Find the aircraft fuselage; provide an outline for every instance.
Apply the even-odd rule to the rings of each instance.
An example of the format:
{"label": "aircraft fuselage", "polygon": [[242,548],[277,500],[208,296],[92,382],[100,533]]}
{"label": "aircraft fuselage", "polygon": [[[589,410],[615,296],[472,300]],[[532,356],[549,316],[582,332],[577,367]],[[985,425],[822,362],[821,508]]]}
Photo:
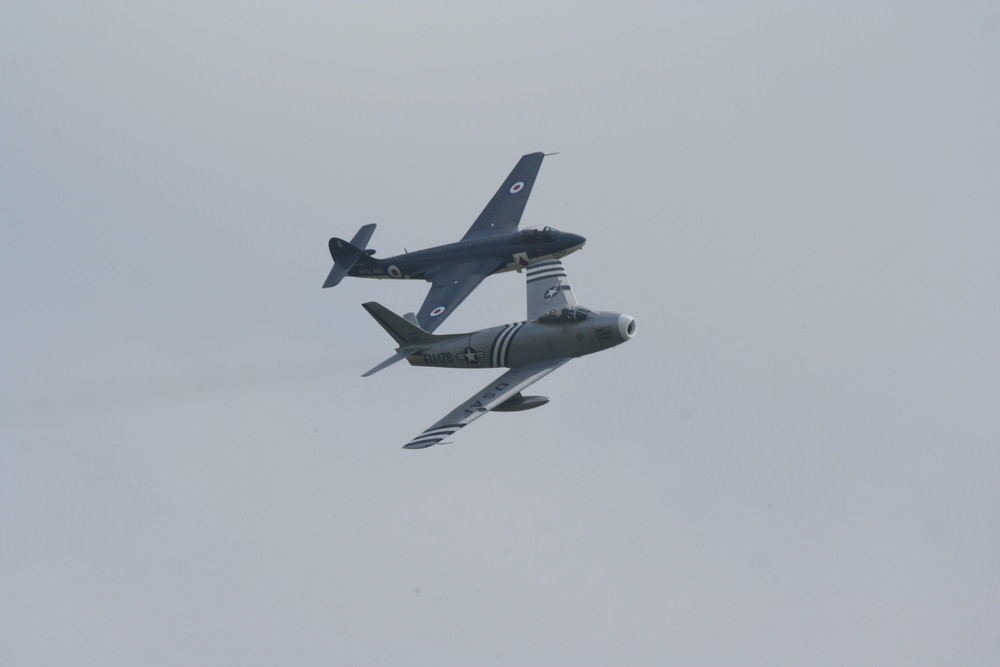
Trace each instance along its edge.
{"label": "aircraft fuselage", "polygon": [[543,229],[527,228],[513,233],[465,240],[381,259],[369,258],[356,264],[348,273],[353,277],[384,279],[422,279],[429,280],[427,272],[435,267],[469,260],[495,258],[497,265],[494,273],[523,269],[532,263],[546,259],[560,258],[581,248],[586,241],[584,237],[547,227]]}
{"label": "aircraft fuselage", "polygon": [[406,357],[411,365],[447,368],[491,368],[520,366],[550,359],[582,356],[613,347],[628,340],[634,335],[636,326],[633,318],[622,313],[589,311],[581,308],[565,310],[584,313],[584,319],[578,321],[570,315],[564,318],[558,312],[548,313],[532,322],[523,321],[489,328],[466,334],[453,335]]}

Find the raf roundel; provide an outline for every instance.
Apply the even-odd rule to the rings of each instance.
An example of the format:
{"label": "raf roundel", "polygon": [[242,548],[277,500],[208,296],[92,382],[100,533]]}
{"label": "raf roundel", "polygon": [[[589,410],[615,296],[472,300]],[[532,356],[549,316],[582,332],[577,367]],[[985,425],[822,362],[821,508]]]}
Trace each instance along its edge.
{"label": "raf roundel", "polygon": [[430,317],[436,317],[440,315],[445,312],[446,306],[442,305],[435,308],[429,313]]}
{"label": "raf roundel", "polygon": [[397,279],[402,277],[402,273],[398,266],[394,265],[390,265],[387,270],[388,275],[393,278],[397,278]]}
{"label": "raf roundel", "polygon": [[516,194],[520,192],[525,186],[524,181],[519,181],[513,184],[509,190],[510,194]]}

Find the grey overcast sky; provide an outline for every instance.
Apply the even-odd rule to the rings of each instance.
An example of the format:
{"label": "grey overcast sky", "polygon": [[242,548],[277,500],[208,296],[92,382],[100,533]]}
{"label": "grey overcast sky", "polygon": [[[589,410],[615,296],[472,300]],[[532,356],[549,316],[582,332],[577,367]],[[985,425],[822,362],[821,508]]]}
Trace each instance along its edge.
{"label": "grey overcast sky", "polygon": [[[791,2],[59,3],[5,2],[0,29],[0,341],[0,663],[6,666],[399,665],[979,666],[997,664],[1000,644],[1000,9],[997,2]],[[399,447],[500,373],[394,367],[367,379],[359,375],[392,352],[393,343],[358,304],[372,299],[402,313],[420,304],[427,284],[352,280],[326,291],[327,240],[377,222],[372,245],[382,256],[459,239],[522,153],[561,151],[545,159],[522,225],[548,224],[589,238],[565,263],[582,304],[636,316],[639,335],[625,346],[572,362],[535,386],[552,403],[531,412],[487,415],[448,446],[413,452]],[[490,277],[441,329],[456,333],[520,319],[525,305],[522,274]]]}

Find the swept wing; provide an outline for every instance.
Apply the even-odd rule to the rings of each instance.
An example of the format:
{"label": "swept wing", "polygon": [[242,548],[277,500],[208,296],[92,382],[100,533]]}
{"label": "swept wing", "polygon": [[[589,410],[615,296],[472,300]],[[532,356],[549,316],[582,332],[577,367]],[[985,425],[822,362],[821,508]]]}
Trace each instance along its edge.
{"label": "swept wing", "polygon": [[416,449],[429,447],[438,443],[489,411],[515,396],[524,389],[569,361],[568,357],[529,364],[511,369],[405,445],[404,448]]}
{"label": "swept wing", "polygon": [[427,277],[433,283],[417,315],[417,321],[420,327],[429,332],[437,328],[466,297],[487,277],[503,265],[494,258],[479,258],[450,264],[429,272]]}
{"label": "swept wing", "polygon": [[500,187],[462,239],[463,240],[486,237],[512,232],[517,228],[545,154],[541,152],[523,155]]}
{"label": "swept wing", "polygon": [[527,321],[532,321],[542,314],[553,310],[565,308],[573,308],[578,305],[567,276],[564,266],[558,258],[534,263],[526,269],[527,301]]}
{"label": "swept wing", "polygon": [[[477,258],[444,265],[426,274],[432,285],[416,317],[420,327],[429,332],[434,331],[473,290],[487,277],[504,266],[495,259]],[[545,154],[540,151],[522,156],[503,183],[461,240],[481,238],[514,232],[518,226]],[[406,355],[398,353],[364,374],[368,376],[385,368],[401,359]]]}
{"label": "swept wing", "polygon": [[[545,155],[542,151],[522,156],[498,190],[463,237],[462,241],[514,232],[518,226]],[[418,324],[427,331],[432,331],[443,322],[460,303],[487,277],[502,267],[503,263],[493,259],[475,259],[446,265],[427,274],[427,278],[432,282],[432,286],[417,315]]]}

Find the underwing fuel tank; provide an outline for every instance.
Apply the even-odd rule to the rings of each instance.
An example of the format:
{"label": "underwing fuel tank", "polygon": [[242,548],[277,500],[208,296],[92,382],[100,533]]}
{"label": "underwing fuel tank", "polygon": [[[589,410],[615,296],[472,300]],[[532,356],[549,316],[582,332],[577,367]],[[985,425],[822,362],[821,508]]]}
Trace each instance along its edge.
{"label": "underwing fuel tank", "polygon": [[542,396],[523,396],[519,391],[516,395],[505,401],[492,409],[492,411],[509,412],[521,411],[539,407],[549,402],[549,398]]}

